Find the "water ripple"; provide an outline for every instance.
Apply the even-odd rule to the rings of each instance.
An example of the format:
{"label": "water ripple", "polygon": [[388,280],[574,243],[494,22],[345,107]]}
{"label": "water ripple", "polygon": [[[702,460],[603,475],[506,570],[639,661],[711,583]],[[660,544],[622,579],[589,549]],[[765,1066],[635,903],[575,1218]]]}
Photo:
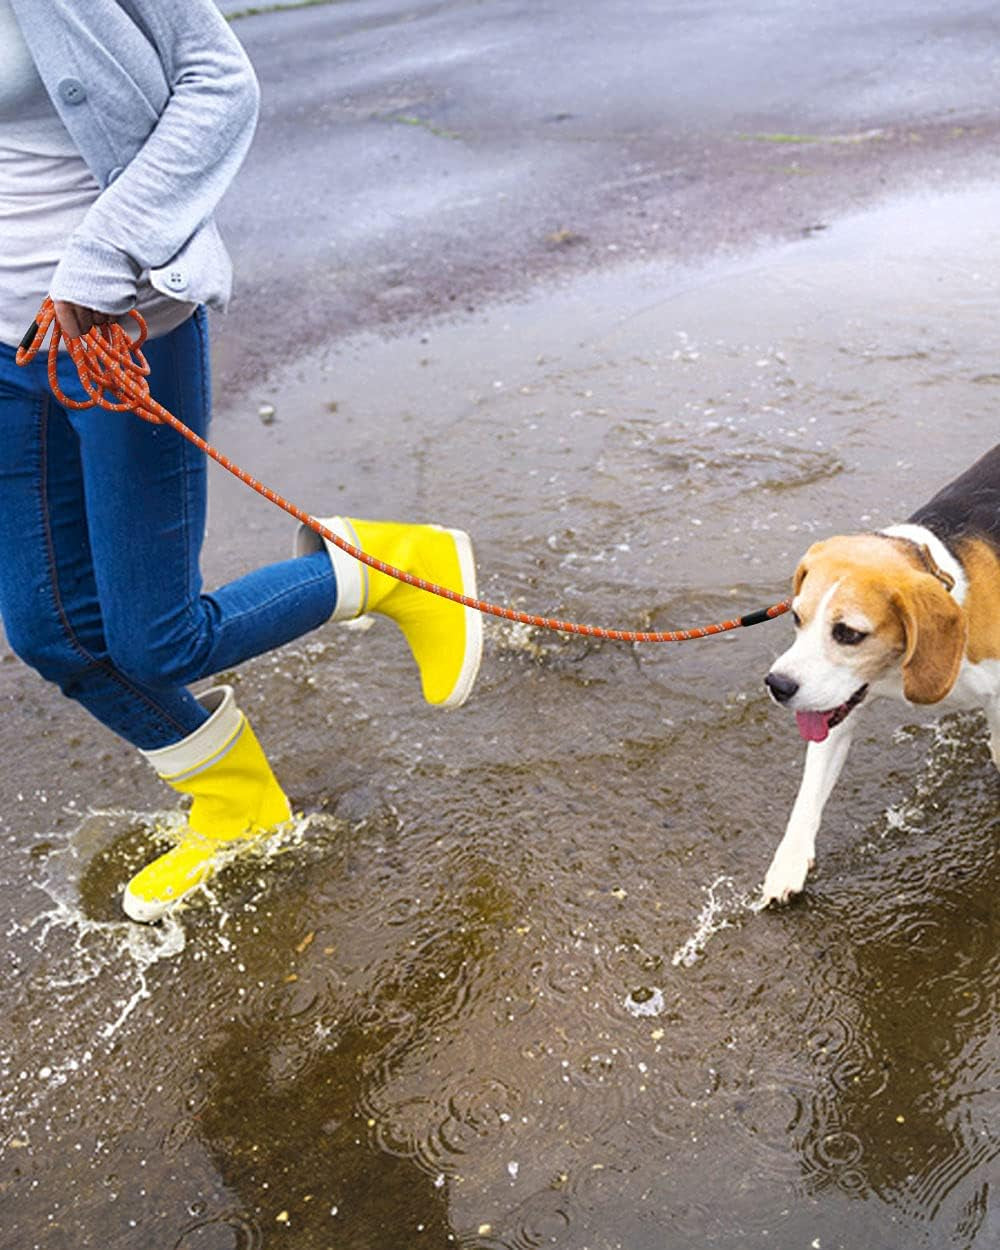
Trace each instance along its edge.
{"label": "water ripple", "polygon": [[742,1134],[731,1146],[734,1159],[752,1160],[752,1172],[770,1180],[791,1181],[800,1173],[800,1161],[794,1146],[801,1133],[809,1098],[808,1087],[770,1077],[755,1082],[732,1101],[735,1121]]}
{"label": "water ripple", "polygon": [[[842,994],[834,1014],[830,1014],[807,1033],[806,1046],[814,1072],[827,1081],[833,1090],[858,1097],[875,1098],[888,1086],[890,1067],[884,1056],[876,1052],[874,1043],[866,1029],[856,1029],[848,1017]],[[819,999],[813,999],[818,1011],[820,1005]],[[830,1001],[824,996],[824,1004]]]}
{"label": "water ripple", "polygon": [[466,1160],[505,1132],[514,1119],[521,1101],[520,1091],[504,1081],[469,1072],[453,1079],[449,1090],[437,1099],[423,1094],[395,1093],[388,1083],[370,1085],[364,1092],[363,1106],[375,1143],[388,1154],[416,1160],[426,1173],[436,1177],[458,1174]]}
{"label": "water ripple", "polygon": [[173,1250],[263,1250],[263,1236],[257,1223],[241,1213],[225,1213],[196,1222],[183,1231],[178,1240],[174,1243]]}
{"label": "water ripple", "polygon": [[513,1228],[509,1240],[510,1250],[539,1250],[541,1246],[561,1244],[568,1234],[572,1223],[569,1202],[566,1194],[552,1189],[547,1189],[530,1196],[506,1217]]}

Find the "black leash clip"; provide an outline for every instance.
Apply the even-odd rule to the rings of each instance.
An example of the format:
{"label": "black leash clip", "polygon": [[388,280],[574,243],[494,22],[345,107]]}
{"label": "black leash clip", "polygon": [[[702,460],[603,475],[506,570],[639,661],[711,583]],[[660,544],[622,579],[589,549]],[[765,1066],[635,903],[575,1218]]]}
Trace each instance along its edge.
{"label": "black leash clip", "polygon": [[19,345],[19,350],[26,351],[30,348],[34,341],[39,329],[37,320],[32,322],[30,327],[21,341]]}

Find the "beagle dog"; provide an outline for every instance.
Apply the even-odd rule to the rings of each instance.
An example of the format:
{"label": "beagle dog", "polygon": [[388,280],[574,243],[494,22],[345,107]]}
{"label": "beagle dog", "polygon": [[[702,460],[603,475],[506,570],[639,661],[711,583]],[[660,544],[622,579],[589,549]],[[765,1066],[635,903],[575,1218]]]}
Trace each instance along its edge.
{"label": "beagle dog", "polygon": [[1000,445],[996,446],[903,523],[876,533],[834,537],[811,546],[794,574],[792,612],[797,634],[792,646],[777,659],[764,681],[773,699],[795,713],[800,735],[808,742],[803,779],[784,834],[765,877],[762,903],[784,902],[802,890],[815,856],[815,841],[823,809],[844,764],[859,715],[877,697],[892,697],[912,705],[934,705],[946,709],[984,707],[993,759],[1000,769]]}

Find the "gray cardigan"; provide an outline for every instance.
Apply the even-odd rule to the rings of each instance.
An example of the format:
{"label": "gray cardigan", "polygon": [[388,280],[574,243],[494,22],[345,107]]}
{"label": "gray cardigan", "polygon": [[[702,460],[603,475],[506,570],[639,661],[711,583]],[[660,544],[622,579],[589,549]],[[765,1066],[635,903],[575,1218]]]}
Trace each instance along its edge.
{"label": "gray cardigan", "polygon": [[249,60],[212,0],[11,0],[19,25],[52,101],[102,191],[67,243],[51,284],[51,295],[117,315],[134,304],[137,276],[146,269],[155,288],[178,299],[225,308],[231,290],[232,266],[211,215],[247,153],[256,123],[260,92]]}

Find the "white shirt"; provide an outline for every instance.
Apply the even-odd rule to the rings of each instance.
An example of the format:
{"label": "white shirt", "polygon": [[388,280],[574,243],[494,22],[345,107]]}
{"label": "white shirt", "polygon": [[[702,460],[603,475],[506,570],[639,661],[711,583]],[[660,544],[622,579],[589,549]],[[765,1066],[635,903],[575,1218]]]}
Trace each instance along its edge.
{"label": "white shirt", "polygon": [[[12,346],[19,343],[46,295],[65,244],[101,191],[51,102],[20,31],[9,0],[0,0],[0,341]],[[142,275],[137,290],[137,308],[147,320],[151,337],[166,334],[184,321],[196,306],[156,292]]]}

